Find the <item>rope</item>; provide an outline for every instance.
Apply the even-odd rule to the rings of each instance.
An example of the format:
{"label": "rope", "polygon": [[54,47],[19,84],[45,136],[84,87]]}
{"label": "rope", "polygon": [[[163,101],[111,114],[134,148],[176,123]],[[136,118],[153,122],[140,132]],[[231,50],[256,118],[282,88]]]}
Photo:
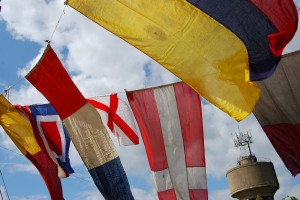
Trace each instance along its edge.
{"label": "rope", "polygon": [[6,89],[2,92],[4,93],[0,93],[3,95],[8,98],[6,99],[9,99],[9,94],[10,90],[26,78],[22,77],[20,78],[14,83]]}
{"label": "rope", "polygon": [[2,148],[8,151],[12,152],[21,156],[22,156],[24,155],[10,149],[6,148],[2,146],[0,146],[0,148]]}
{"label": "rope", "polygon": [[65,10],[67,5],[66,3],[61,14],[55,27],[50,38],[50,40],[46,40],[46,42],[50,43],[51,42],[55,32],[56,32],[56,30],[58,26],[63,15],[64,13],[65,15]]}
{"label": "rope", "polygon": [[[93,183],[93,181],[82,178],[77,176],[73,174],[70,174],[70,177],[79,179],[83,181]],[[24,157],[24,155],[10,149],[6,148],[2,146],[0,146],[0,148],[2,148],[6,150],[21,156]],[[1,174],[1,169],[0,172]],[[2,174],[1,175],[2,177]],[[2,178],[3,180],[3,177]]]}
{"label": "rope", "polygon": [[[18,79],[14,84],[10,86],[1,93],[3,95],[9,100],[9,91],[15,86],[25,79],[25,77],[21,77],[20,79],[19,77],[19,81]],[[55,32],[56,32],[58,26],[60,22],[63,15],[64,13],[65,15],[65,11],[67,4],[65,3],[63,10],[61,14],[53,31],[51,35],[50,40],[45,40],[45,42],[49,43],[51,42]],[[1,3],[1,0],[0,1]]]}

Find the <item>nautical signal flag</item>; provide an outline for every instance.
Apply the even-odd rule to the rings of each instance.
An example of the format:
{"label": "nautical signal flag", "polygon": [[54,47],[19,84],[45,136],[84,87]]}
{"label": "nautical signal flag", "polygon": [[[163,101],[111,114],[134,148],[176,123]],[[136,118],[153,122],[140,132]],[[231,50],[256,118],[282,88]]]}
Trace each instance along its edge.
{"label": "nautical signal flag", "polygon": [[208,199],[206,176],[206,170],[203,132],[202,113],[200,97],[194,90],[184,83],[176,83],[176,84],[135,91],[127,91],[127,97],[134,114],[138,123],[145,147],[151,171],[152,171],[157,192],[160,200],[203,200]]}
{"label": "nautical signal flag", "polygon": [[44,95],[57,112],[66,128],[73,143],[94,181],[97,187],[105,199],[110,200],[128,199],[129,200],[133,199],[127,177],[115,148],[103,124],[100,116],[97,110],[85,99],[72,80],[49,44],[43,54],[37,65],[26,75],[26,79]]}
{"label": "nautical signal flag", "polygon": [[40,105],[33,105],[29,106],[32,115],[34,119],[40,135],[44,143],[46,149],[50,157],[59,164],[63,171],[58,171],[60,172],[59,177],[63,178],[69,176],[69,174],[74,173],[74,171],[71,166],[69,156],[70,138],[65,128],[64,128],[61,120],[54,108],[49,104],[42,104]]}
{"label": "nautical signal flag", "polygon": [[83,0],[66,0],[67,4],[93,21],[137,48],[149,56],[190,86],[210,102],[239,121],[243,119],[251,113],[259,97],[260,90],[252,81],[264,79],[270,76],[274,71],[279,60],[283,49],[295,34],[298,22],[298,15],[297,10],[292,0],[255,0],[247,1],[225,0],[206,1],[192,0],[174,0],[170,1],[158,0],[147,1],[141,0],[122,1],[100,0],[89,1]]}
{"label": "nautical signal flag", "polygon": [[275,149],[285,165],[294,177],[300,172],[300,93],[300,83],[299,79],[300,75],[299,65],[300,61],[300,50],[283,56],[276,71],[273,76],[266,80],[257,82],[262,91],[261,96],[253,112],[258,121]]}
{"label": "nautical signal flag", "polygon": [[[64,200],[63,195],[62,188],[60,180],[58,176],[58,170],[57,166],[49,156],[46,151],[42,141],[38,133],[35,132],[32,126],[29,121],[31,116],[26,116],[26,114],[21,111],[17,110],[9,101],[7,101],[3,95],[0,95],[0,124],[4,130],[21,152],[25,156],[31,161],[38,170],[43,178],[50,194],[52,200]],[[27,109],[29,107],[24,107],[17,106],[20,110]]]}
{"label": "nautical signal flag", "polygon": [[134,117],[127,103],[124,101],[118,98],[117,94],[111,94],[111,95],[95,97],[88,99],[89,103],[93,105],[98,111],[104,124],[108,127],[107,131],[112,133],[117,139],[119,144],[125,146],[131,145],[135,145],[139,144],[139,139],[137,133],[137,129],[134,121]]}

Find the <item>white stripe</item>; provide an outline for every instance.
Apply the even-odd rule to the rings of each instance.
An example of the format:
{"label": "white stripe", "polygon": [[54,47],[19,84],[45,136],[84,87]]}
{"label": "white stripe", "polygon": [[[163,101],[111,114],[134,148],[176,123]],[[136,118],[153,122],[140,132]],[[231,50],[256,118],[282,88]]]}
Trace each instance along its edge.
{"label": "white stripe", "polygon": [[163,136],[164,142],[167,158],[171,179],[176,194],[177,200],[185,200],[190,199],[188,187],[187,173],[186,166],[184,148],[181,129],[176,100],[173,85],[168,87],[160,88],[154,90],[154,95],[156,100]]}
{"label": "white stripe", "polygon": [[157,193],[158,192],[160,192],[168,190],[173,188],[169,171],[169,169],[165,169],[165,170],[153,172],[152,173],[154,180]]}
{"label": "white stripe", "polygon": [[188,177],[189,189],[207,189],[206,180],[206,168],[204,167],[189,167],[188,169],[187,167]]}

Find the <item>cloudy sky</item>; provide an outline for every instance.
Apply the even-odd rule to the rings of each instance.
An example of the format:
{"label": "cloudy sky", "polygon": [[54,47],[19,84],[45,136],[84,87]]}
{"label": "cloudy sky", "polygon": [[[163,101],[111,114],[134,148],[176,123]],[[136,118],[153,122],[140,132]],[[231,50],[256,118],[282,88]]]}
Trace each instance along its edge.
{"label": "cloudy sky", "polygon": [[[117,92],[121,98],[125,99],[124,89],[131,90],[171,83],[177,81],[176,77],[145,55],[115,36],[89,20],[69,7],[64,8],[64,0],[2,0],[0,4],[2,8],[0,15],[0,87],[1,93],[10,86],[9,100],[14,104],[28,104],[43,103],[48,102],[40,93],[23,78],[39,59],[46,45],[45,40],[51,40],[52,47],[58,55],[74,82],[86,97],[95,96]],[[254,140],[252,149],[259,160],[273,161],[281,188],[276,193],[275,199],[281,199],[289,194],[300,198],[300,180],[299,175],[293,178],[280,159],[253,115],[238,123],[210,104],[204,103],[203,110],[208,187],[209,200],[231,199],[225,174],[227,170],[234,166],[240,155],[240,151],[234,147],[232,135],[240,130],[245,132],[250,131]],[[49,195],[42,179],[33,165],[24,158],[6,135],[0,128],[0,167],[5,183],[0,178],[0,186],[3,198],[7,200],[7,194],[4,189],[5,185],[10,199],[27,200],[40,200],[49,199]],[[157,199],[144,148],[142,144],[134,147],[117,147],[120,156],[130,182],[133,193],[136,199],[151,200]],[[102,198],[92,181],[73,145],[70,150],[71,163],[77,173],[62,181],[65,199],[101,200]],[[300,49],[300,31],[285,50],[285,54]],[[295,0],[299,12],[300,8],[300,0]],[[57,26],[60,15],[61,19]]]}

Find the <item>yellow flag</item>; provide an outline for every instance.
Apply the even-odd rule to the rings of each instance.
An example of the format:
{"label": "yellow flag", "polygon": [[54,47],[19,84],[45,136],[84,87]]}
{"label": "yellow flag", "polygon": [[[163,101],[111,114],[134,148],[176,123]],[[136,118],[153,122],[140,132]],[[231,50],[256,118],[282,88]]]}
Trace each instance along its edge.
{"label": "yellow flag", "polygon": [[141,0],[67,0],[67,4],[95,22],[131,44],[152,58],[189,85],[207,100],[221,109],[237,120],[241,120],[250,114],[259,96],[260,90],[255,84],[249,81],[249,61],[247,48],[244,44],[234,33],[188,2],[183,0],[153,0],[149,1]]}
{"label": "yellow flag", "polygon": [[22,154],[26,155],[26,151],[32,155],[36,154],[37,152],[41,151],[41,150],[34,136],[34,134],[30,122],[24,117],[21,114],[3,95],[0,95],[0,124],[11,139],[22,153]]}

